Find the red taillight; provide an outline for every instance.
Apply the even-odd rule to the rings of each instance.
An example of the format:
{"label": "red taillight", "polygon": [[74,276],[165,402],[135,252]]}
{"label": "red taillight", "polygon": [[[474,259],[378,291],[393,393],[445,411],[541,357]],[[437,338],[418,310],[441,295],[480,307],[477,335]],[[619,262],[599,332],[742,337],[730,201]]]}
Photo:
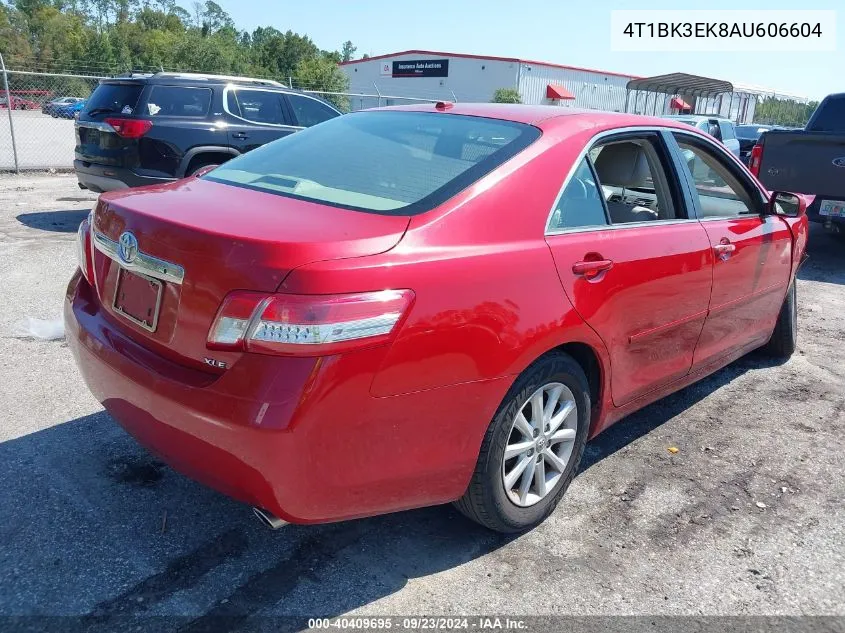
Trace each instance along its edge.
{"label": "red taillight", "polygon": [[113,128],[118,135],[124,138],[139,138],[146,134],[152,127],[152,122],[148,120],[142,119],[106,118],[105,122]]}
{"label": "red taillight", "polygon": [[80,223],[77,235],[77,253],[79,268],[89,284],[94,285],[93,261],[93,257],[91,237],[91,223],[93,219],[93,211],[88,217]]}
{"label": "red taillight", "polygon": [[759,176],[760,167],[763,150],[762,144],[758,142],[752,149],[749,162],[749,168],[753,175]]}
{"label": "red taillight", "polygon": [[210,349],[240,350],[268,354],[307,356],[319,356],[382,344],[390,340],[399,322],[407,312],[414,298],[412,290],[384,290],[384,291],[339,295],[305,295],[265,294],[239,291],[231,293],[226,297],[210,330],[207,344]]}

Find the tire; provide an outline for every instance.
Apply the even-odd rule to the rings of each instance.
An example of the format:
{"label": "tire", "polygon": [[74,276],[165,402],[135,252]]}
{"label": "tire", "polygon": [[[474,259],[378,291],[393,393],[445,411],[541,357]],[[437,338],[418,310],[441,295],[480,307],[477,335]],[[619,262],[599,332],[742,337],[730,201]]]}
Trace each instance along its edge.
{"label": "tire", "polygon": [[[453,504],[464,516],[496,532],[513,533],[531,529],[543,521],[555,508],[574,477],[585,447],[590,423],[590,400],[588,382],[583,370],[577,362],[567,354],[554,352],[541,358],[525,370],[514,383],[496,413],[483,439],[474,473],[464,496]],[[553,444],[555,432],[547,437],[546,452],[553,449],[567,454],[564,470],[555,470],[553,463],[538,455],[541,444],[537,444],[528,452],[504,461],[506,446],[514,447],[519,443],[529,442],[527,434],[518,431],[515,422],[519,413],[526,412],[532,398],[540,389],[551,388],[550,392],[543,392],[543,402],[547,402],[555,388],[551,385],[563,385],[563,397],[574,412],[566,416],[559,430],[571,434],[574,414],[574,439]],[[520,490],[506,490],[505,473],[517,471],[513,466],[527,457],[541,462],[543,476],[550,475],[555,482],[545,495],[526,493],[522,505],[522,475],[517,480]],[[529,476],[531,490],[536,489],[538,480],[536,474]],[[523,476],[535,467],[530,463],[523,471]],[[533,429],[533,412],[527,412],[532,416],[531,425]]]}
{"label": "tire", "polygon": [[185,177],[189,177],[202,168],[208,166],[217,166],[220,164],[212,160],[199,160],[195,163],[190,164],[188,168],[185,173]]}
{"label": "tire", "polygon": [[797,293],[794,279],[789,287],[772,335],[770,339],[763,349],[765,353],[775,358],[788,359],[795,351],[797,344]]}

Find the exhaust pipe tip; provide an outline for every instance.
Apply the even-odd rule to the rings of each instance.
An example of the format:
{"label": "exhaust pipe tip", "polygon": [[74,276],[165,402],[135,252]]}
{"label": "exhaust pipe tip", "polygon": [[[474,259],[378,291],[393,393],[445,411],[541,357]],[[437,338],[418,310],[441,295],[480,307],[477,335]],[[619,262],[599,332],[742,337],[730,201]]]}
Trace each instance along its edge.
{"label": "exhaust pipe tip", "polygon": [[253,507],[252,510],[254,514],[263,524],[271,529],[275,530],[287,525],[287,522],[279,518],[268,511],[258,507]]}

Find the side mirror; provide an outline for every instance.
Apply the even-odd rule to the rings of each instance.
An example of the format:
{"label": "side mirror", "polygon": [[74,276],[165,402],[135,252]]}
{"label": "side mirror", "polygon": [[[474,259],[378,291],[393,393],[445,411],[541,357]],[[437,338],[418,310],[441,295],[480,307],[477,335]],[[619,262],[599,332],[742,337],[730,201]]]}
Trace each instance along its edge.
{"label": "side mirror", "polygon": [[806,214],[808,203],[807,199],[803,196],[788,192],[773,192],[769,200],[767,207],[767,213],[774,215],[781,215],[789,217],[800,217]]}

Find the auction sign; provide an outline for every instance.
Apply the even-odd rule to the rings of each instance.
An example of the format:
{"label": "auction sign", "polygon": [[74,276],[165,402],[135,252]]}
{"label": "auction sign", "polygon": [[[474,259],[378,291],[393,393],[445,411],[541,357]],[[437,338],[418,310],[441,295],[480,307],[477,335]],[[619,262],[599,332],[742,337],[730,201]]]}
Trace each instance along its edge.
{"label": "auction sign", "polygon": [[392,77],[448,77],[449,59],[432,59],[430,60],[412,60],[394,61],[392,65]]}

